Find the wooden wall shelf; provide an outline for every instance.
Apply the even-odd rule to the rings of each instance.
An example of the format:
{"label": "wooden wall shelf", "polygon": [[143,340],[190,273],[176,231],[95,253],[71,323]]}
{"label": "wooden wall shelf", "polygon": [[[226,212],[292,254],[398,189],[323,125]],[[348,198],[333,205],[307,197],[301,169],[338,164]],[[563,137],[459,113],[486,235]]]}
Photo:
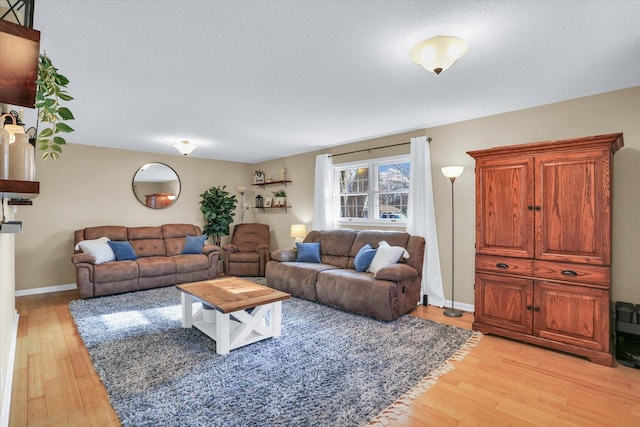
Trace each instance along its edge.
{"label": "wooden wall shelf", "polygon": [[284,185],[284,187],[287,187],[287,183],[291,183],[293,181],[289,180],[279,180],[278,181],[274,181],[259,183],[255,183],[251,185],[255,186],[258,186],[264,188],[265,186],[276,185]]}
{"label": "wooden wall shelf", "polygon": [[2,180],[0,180],[0,198],[17,199],[25,199],[29,200],[35,198],[39,193],[39,182],[37,181]]}

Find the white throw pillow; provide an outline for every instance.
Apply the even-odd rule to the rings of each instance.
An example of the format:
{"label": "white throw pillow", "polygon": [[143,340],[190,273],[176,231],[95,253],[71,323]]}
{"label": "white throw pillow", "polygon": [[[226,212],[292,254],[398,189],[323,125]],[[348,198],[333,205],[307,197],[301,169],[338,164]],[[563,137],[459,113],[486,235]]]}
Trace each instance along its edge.
{"label": "white throw pillow", "polygon": [[391,246],[385,241],[380,241],[376,253],[367,271],[376,274],[381,269],[390,265],[397,263],[400,258],[409,258],[409,254],[404,248],[397,246]]}
{"label": "white throw pillow", "polygon": [[91,240],[85,240],[78,243],[76,247],[84,252],[94,256],[95,260],[95,264],[99,264],[107,262],[116,260],[115,254],[107,242],[111,240],[106,237],[100,237],[102,238]]}

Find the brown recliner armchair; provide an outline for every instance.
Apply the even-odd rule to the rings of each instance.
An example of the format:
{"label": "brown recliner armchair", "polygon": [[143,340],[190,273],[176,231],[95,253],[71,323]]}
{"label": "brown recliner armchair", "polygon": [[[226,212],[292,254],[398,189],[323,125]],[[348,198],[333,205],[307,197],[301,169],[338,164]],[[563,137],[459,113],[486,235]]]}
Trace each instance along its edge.
{"label": "brown recliner armchair", "polygon": [[269,247],[270,241],[270,233],[269,226],[265,224],[251,223],[239,224],[235,226],[230,244],[223,245],[223,258],[225,275],[230,276],[265,276],[265,268],[266,264],[270,259]]}

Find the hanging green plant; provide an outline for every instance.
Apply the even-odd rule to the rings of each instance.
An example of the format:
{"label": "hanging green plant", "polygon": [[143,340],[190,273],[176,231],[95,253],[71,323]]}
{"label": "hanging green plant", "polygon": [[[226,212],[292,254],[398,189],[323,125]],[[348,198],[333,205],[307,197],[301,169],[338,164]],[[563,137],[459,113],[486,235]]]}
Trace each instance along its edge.
{"label": "hanging green plant", "polygon": [[69,81],[64,75],[60,74],[47,55],[44,53],[40,55],[35,106],[38,110],[38,123],[48,123],[52,125],[41,130],[36,137],[39,150],[44,151],[41,158],[46,159],[51,158],[57,161],[62,151],[62,146],[66,144],[66,139],[60,134],[69,133],[75,131],[65,121],[74,119],[72,112],[60,104],[64,101],[70,101],[74,99],[66,90]]}

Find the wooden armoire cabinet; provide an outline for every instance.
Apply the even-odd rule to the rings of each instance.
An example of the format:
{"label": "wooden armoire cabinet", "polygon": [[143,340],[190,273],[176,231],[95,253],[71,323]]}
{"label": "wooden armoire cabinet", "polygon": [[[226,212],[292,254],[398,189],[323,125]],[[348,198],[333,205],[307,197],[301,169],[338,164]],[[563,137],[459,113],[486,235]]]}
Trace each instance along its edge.
{"label": "wooden armoire cabinet", "polygon": [[624,145],[622,133],[508,146],[468,152],[476,161],[476,226],[475,315],[473,328],[484,333],[494,334],[583,356],[594,362],[611,366],[613,361],[610,347],[611,233],[611,201],[613,154]]}

